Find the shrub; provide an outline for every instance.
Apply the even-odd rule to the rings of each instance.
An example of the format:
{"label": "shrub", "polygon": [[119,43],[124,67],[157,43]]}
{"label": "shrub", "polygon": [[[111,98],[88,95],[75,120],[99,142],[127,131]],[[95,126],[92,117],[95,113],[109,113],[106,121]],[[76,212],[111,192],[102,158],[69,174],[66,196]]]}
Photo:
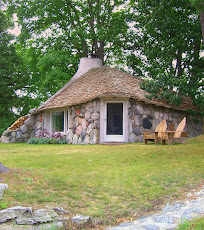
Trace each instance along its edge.
{"label": "shrub", "polygon": [[30,139],[28,141],[29,144],[66,144],[67,142],[62,140],[62,138],[61,140],[62,136],[61,133],[57,133],[53,131],[54,132],[49,133],[46,129],[43,129],[37,136]]}
{"label": "shrub", "polygon": [[66,141],[60,140],[61,139],[48,138],[44,138],[32,137],[34,138],[30,138],[28,141],[28,144],[66,144]]}

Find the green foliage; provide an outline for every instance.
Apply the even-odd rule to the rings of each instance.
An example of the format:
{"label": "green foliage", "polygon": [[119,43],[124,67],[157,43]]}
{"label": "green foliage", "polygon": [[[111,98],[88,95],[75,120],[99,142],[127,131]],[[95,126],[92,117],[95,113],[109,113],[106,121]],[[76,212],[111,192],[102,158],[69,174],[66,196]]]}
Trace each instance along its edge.
{"label": "green foliage", "polygon": [[[177,1],[172,0],[168,1],[162,0],[142,0],[135,4],[133,0],[130,4],[135,7],[135,21],[137,21],[136,27],[140,32],[135,38],[135,43],[136,45],[131,55],[127,57],[129,66],[136,70],[135,74],[141,76],[141,72],[144,78],[149,78],[149,81],[143,85],[144,89],[151,93],[152,97],[159,98],[165,98],[170,103],[175,104],[180,104],[182,100],[181,101],[180,92],[185,96],[190,96],[195,104],[202,110],[203,108],[203,88],[204,90],[203,74],[204,58],[200,54],[203,50],[201,29],[200,25],[199,14],[196,8],[192,6],[190,2],[185,0]],[[173,90],[177,93],[172,94],[171,90]]]}
{"label": "green foliage", "polygon": [[2,183],[9,183],[9,187],[5,192],[4,198],[19,204],[31,204],[44,206],[69,207],[72,213],[76,213],[89,215],[104,221],[108,221],[107,225],[112,224],[119,218],[135,218],[135,213],[145,213],[154,211],[155,203],[160,207],[166,203],[183,198],[185,194],[194,189],[199,189],[202,184],[204,174],[203,167],[204,135],[199,137],[190,139],[188,143],[184,144],[166,145],[160,145],[150,144],[145,146],[141,143],[119,145],[115,146],[101,145],[29,145],[24,143],[8,144],[0,143],[1,162],[8,167],[14,169],[13,173],[7,173],[1,174]]}
{"label": "green foliage", "polygon": [[130,31],[130,27],[128,23],[132,21],[132,14],[127,7],[126,0],[104,1],[100,0],[96,1],[91,0],[75,1],[52,0],[48,1],[43,0],[39,2],[38,0],[30,1],[9,0],[8,12],[17,14],[18,18],[18,23],[22,26],[21,33],[18,38],[18,49],[22,56],[23,60],[23,68],[26,75],[30,77],[26,91],[30,95],[37,95],[37,105],[40,101],[44,101],[64,85],[74,74],[78,68],[78,64],[81,57],[85,57],[92,53],[97,53],[104,63],[124,63],[124,48],[132,36]]}
{"label": "green foliage", "polygon": [[18,117],[13,109],[15,109],[19,116],[27,110],[27,106],[25,106],[25,99],[21,96],[18,95],[26,83],[26,78],[21,75],[19,70],[22,63],[20,58],[17,53],[14,45],[11,41],[15,38],[10,34],[6,31],[12,26],[12,22],[7,14],[0,9],[0,90],[0,99],[1,97],[0,104],[0,136],[3,131],[15,121]]}
{"label": "green foliage", "polygon": [[30,144],[66,144],[66,141],[60,140],[61,139],[47,138],[42,138],[32,137],[34,138],[30,138],[28,142]]}
{"label": "green foliage", "polygon": [[178,230],[200,230],[204,229],[204,217],[200,217],[202,218],[195,218],[194,220],[190,221],[183,221],[183,222],[179,224]]}

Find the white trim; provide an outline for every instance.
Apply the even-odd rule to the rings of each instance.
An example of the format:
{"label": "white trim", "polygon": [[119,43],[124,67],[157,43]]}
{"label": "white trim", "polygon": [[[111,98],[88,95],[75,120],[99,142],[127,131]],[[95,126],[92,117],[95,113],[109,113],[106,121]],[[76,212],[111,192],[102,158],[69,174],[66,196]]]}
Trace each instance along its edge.
{"label": "white trim", "polygon": [[[109,98],[105,99],[101,99],[100,104],[101,104],[100,109],[100,141],[101,143],[106,142],[128,142],[128,99],[124,98],[117,98],[119,99],[113,98],[111,99]],[[123,135],[106,135],[106,131],[107,123],[106,125],[107,119],[107,103],[123,103]]]}
{"label": "white trim", "polygon": [[[63,110],[64,114],[64,124],[63,131],[61,132],[57,132],[60,133],[63,135],[65,135],[68,130],[68,125],[70,118],[70,109],[68,106],[67,108],[59,109],[54,109],[49,111],[50,128],[49,132],[52,132],[53,131],[52,120],[52,113],[55,112],[62,112]],[[68,114],[68,122],[67,119],[67,112]]]}

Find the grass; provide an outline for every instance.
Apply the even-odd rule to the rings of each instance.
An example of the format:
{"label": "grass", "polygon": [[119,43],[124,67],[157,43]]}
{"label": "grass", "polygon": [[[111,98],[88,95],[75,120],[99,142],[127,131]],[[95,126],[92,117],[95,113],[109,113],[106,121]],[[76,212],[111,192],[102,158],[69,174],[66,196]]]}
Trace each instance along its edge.
{"label": "grass", "polygon": [[175,144],[171,146],[165,145],[166,146],[150,144],[146,145],[141,144],[126,144],[117,146],[97,145],[89,145],[85,146],[73,145],[39,145],[17,144],[6,144],[0,143],[0,162],[11,169],[10,173],[6,173],[0,174],[1,183],[7,183],[9,187],[5,192],[4,197],[0,202],[0,206],[29,205],[33,207],[44,207],[47,205],[54,207],[62,207],[74,214],[90,215],[103,221],[103,224],[114,224],[122,219],[130,219],[138,217],[144,213],[153,211],[160,207],[168,201],[185,198],[185,195],[189,190],[194,189],[202,185],[204,176],[203,167],[204,135],[199,137],[192,139],[186,144]]}
{"label": "grass", "polygon": [[183,223],[179,225],[178,230],[203,230],[204,228],[204,216],[200,218],[195,218],[194,220],[190,221],[186,221]]}

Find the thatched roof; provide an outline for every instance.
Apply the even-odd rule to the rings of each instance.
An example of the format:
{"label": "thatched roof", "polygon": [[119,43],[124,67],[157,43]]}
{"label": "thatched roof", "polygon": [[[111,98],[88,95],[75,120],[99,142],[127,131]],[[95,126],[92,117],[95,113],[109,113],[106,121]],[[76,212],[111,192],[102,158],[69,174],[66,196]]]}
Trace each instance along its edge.
{"label": "thatched roof", "polygon": [[65,86],[49,99],[39,108],[38,107],[37,112],[44,110],[63,107],[70,106],[87,102],[97,98],[112,96],[121,97],[126,97],[131,98],[151,104],[157,105],[184,111],[191,108],[194,109],[192,102],[189,98],[185,98],[183,102],[180,106],[166,104],[165,100],[150,100],[145,97],[148,93],[140,88],[140,84],[142,80],[124,72],[108,67],[100,67],[98,68],[93,68],[84,74],[79,78],[69,84],[69,81]]}

